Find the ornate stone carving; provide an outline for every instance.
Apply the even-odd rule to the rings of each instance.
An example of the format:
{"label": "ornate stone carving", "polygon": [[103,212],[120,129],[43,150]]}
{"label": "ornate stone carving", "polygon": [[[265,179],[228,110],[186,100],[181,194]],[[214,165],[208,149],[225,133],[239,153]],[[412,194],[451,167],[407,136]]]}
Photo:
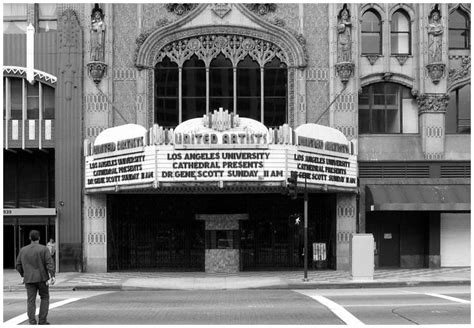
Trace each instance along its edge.
{"label": "ornate stone carving", "polygon": [[261,16],[263,16],[267,14],[276,10],[277,6],[276,4],[272,3],[251,3],[249,4],[245,4],[246,7],[253,12]]}
{"label": "ornate stone carving", "polygon": [[170,23],[170,21],[166,18],[161,18],[157,20],[155,24],[156,27],[160,28]]}
{"label": "ornate stone carving", "polygon": [[379,57],[382,57],[379,55],[368,55],[366,56],[369,61],[370,64],[373,65],[375,64]]}
{"label": "ornate stone carving", "polygon": [[90,31],[91,35],[90,61],[87,65],[90,77],[93,79],[94,83],[99,84],[105,74],[107,66],[104,61],[105,59],[105,33],[106,27],[103,19],[104,15],[102,9],[96,4],[92,11],[91,20],[91,27]]}
{"label": "ornate stone carving", "polygon": [[103,19],[104,15],[102,9],[96,4],[92,11],[91,20],[91,29],[90,31],[91,35],[91,39],[90,60],[93,61],[103,62],[104,60],[105,31],[106,27]]}
{"label": "ornate stone carving", "polygon": [[454,68],[449,70],[448,79],[448,81],[452,83],[464,78],[470,76],[471,61],[471,57],[461,58],[461,65],[458,69],[454,69]]}
{"label": "ornate stone carving", "polygon": [[190,11],[194,9],[197,5],[196,3],[168,3],[170,4],[166,4],[166,8],[168,11],[173,13],[179,16],[186,14]]}
{"label": "ornate stone carving", "polygon": [[[134,62],[136,62],[137,57],[139,49],[148,37],[153,31],[155,29],[151,29],[151,30],[146,31],[139,34],[135,41],[136,42],[136,46],[134,54]],[[138,69],[142,69],[144,67],[138,66],[137,67]]]}
{"label": "ornate stone carving", "polygon": [[351,62],[351,30],[352,24],[350,20],[350,14],[346,4],[344,4],[343,8],[340,12],[338,16],[337,33],[338,33],[337,42],[338,42],[337,47],[337,62]]}
{"label": "ornate stone carving", "polygon": [[80,48],[78,34],[82,32],[78,22],[79,22],[78,18],[74,10],[68,9],[62,12],[60,19],[64,27],[63,29],[58,29],[59,45],[60,49],[68,51],[74,48]]}
{"label": "ornate stone carving", "polygon": [[273,24],[279,27],[285,27],[286,25],[286,23],[284,19],[277,17],[274,18],[274,19],[270,21]]}
{"label": "ornate stone carving", "polygon": [[181,65],[194,54],[201,59],[207,64],[221,53],[227,58],[231,60],[235,66],[248,55],[262,66],[276,57],[288,65],[288,59],[285,53],[276,45],[268,41],[237,35],[231,35],[227,34],[219,35],[213,35],[203,35],[174,41],[164,46],[159,53],[156,59],[157,62],[161,61],[164,57],[168,57],[179,65]]}
{"label": "ornate stone carving", "polygon": [[96,61],[92,61],[94,62],[89,62],[87,65],[90,77],[93,79],[94,83],[99,84],[104,76],[106,72],[107,66],[105,63]]}
{"label": "ornate stone carving", "polygon": [[441,63],[434,63],[426,65],[426,68],[431,79],[434,84],[440,83],[439,82],[442,77],[443,77],[445,69],[445,64]]}
{"label": "ornate stone carving", "polygon": [[427,27],[428,31],[428,39],[429,63],[437,63],[442,61],[442,41],[443,27],[441,23],[441,14],[438,8],[438,4],[431,12],[429,18],[429,23]]}
{"label": "ornate stone carving", "polygon": [[231,5],[227,3],[215,3],[211,8],[212,12],[222,19],[224,17],[229,13],[232,9]]}
{"label": "ornate stone carving", "polygon": [[445,112],[447,108],[449,100],[449,94],[421,94],[416,99],[420,113],[431,112]]}
{"label": "ornate stone carving", "polygon": [[354,66],[354,64],[349,62],[344,62],[346,63],[338,63],[335,65],[337,74],[338,74],[340,78],[342,83],[347,83],[349,79],[352,74]]}
{"label": "ornate stone carving", "polygon": [[407,59],[411,56],[407,55],[395,55],[395,57],[398,61],[401,66],[402,66],[406,63]]}

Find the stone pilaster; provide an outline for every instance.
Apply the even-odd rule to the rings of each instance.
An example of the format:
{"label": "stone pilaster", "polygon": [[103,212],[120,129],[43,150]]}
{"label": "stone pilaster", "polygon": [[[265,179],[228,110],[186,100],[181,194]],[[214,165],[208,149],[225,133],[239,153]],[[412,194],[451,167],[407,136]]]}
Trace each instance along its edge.
{"label": "stone pilaster", "polygon": [[85,195],[84,200],[84,234],[83,241],[84,265],[86,272],[107,272],[107,234],[106,195],[101,194],[99,195]]}
{"label": "stone pilaster", "polygon": [[295,127],[306,123],[306,113],[307,109],[306,102],[306,71],[299,69],[296,70],[297,88],[297,121]]}
{"label": "stone pilaster", "polygon": [[81,225],[82,221],[81,210],[81,195],[82,177],[80,164],[82,159],[82,128],[83,112],[82,108],[83,64],[82,56],[83,50],[83,31],[80,25],[77,13],[71,9],[66,9],[58,16],[57,50],[58,80],[55,92],[55,199],[58,205],[57,209],[59,237],[57,243],[59,259],[59,272],[76,271],[82,271]]}
{"label": "stone pilaster", "polygon": [[337,261],[336,266],[336,270],[350,270],[350,245],[351,235],[356,232],[357,209],[356,202],[356,194],[348,194],[338,193],[337,195],[336,216],[337,223],[336,226],[337,247],[336,254]]}
{"label": "stone pilaster", "polygon": [[419,109],[420,127],[422,142],[422,149],[425,159],[430,160],[439,160],[444,158],[445,132],[445,115],[449,99],[449,95],[437,94],[424,94],[417,97],[417,101]]}
{"label": "stone pilaster", "polygon": [[[104,61],[107,66],[105,75],[99,83],[95,84],[87,67],[85,67],[84,92],[84,138],[91,140],[93,142],[99,133],[112,126],[110,114],[112,112],[111,83],[113,75],[112,72],[113,63],[111,53],[113,33],[112,14],[112,4],[108,4],[101,7],[104,13],[105,33],[105,56]],[[85,63],[90,62],[91,38],[91,32],[90,34],[91,22],[90,15],[95,4],[84,4],[85,17],[84,50],[83,58]]]}
{"label": "stone pilaster", "polygon": [[356,36],[358,32],[358,15],[357,6],[351,4],[344,10],[348,10],[350,25],[347,25],[346,29],[350,30],[350,52],[349,61],[343,62],[338,61],[338,34],[339,18],[338,16],[343,8],[343,4],[329,4],[329,37],[330,45],[329,64],[331,68],[330,85],[330,92],[329,103],[333,102],[329,110],[329,125],[339,130],[350,140],[357,138],[358,134],[357,126],[358,116],[358,61],[353,59],[360,57],[357,54],[358,45]]}

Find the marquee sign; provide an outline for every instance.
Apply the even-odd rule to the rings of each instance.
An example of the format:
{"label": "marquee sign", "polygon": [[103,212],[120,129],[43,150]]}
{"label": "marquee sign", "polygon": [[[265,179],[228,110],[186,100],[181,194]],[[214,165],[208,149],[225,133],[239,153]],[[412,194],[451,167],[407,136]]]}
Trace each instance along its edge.
{"label": "marquee sign", "polygon": [[347,140],[341,132],[331,128],[314,124],[305,124],[293,130],[286,124],[276,129],[269,129],[259,122],[248,118],[241,118],[221,109],[210,115],[185,121],[174,129],[164,129],[156,125],[148,131],[141,126],[129,124],[105,130],[96,139],[93,145],[86,140],[86,145],[85,190],[99,192],[125,187],[135,189],[150,187],[156,188],[162,183],[169,185],[194,185],[198,183],[253,183],[285,185],[286,179],[293,171],[297,171],[300,181],[306,181],[309,188],[316,186],[334,186],[348,188],[357,188],[357,165],[353,144]]}

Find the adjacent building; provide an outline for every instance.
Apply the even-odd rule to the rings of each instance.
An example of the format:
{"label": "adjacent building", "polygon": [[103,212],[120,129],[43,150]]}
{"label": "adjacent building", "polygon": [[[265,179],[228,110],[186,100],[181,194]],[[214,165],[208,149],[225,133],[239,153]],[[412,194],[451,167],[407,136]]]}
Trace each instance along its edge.
{"label": "adjacent building", "polygon": [[[351,235],[366,232],[374,235],[375,266],[405,268],[470,266],[470,9],[470,4],[441,3],[405,4],[306,3],[242,4],[179,3],[25,4],[4,4],[4,57],[3,68],[4,122],[4,267],[13,267],[17,250],[27,242],[28,231],[34,228],[41,231],[41,241],[56,238],[58,270],[95,272],[141,270],[232,272],[238,271],[302,269],[304,215],[307,211],[310,269],[349,270]],[[288,179],[297,176],[297,199],[288,196]],[[308,207],[303,206],[306,190]]]}

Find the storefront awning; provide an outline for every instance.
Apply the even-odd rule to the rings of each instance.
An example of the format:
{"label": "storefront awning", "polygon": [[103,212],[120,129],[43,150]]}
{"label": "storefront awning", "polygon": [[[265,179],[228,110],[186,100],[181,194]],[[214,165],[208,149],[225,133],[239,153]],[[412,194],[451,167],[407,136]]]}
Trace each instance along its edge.
{"label": "storefront awning", "polygon": [[366,210],[369,211],[470,211],[470,185],[366,185]]}

